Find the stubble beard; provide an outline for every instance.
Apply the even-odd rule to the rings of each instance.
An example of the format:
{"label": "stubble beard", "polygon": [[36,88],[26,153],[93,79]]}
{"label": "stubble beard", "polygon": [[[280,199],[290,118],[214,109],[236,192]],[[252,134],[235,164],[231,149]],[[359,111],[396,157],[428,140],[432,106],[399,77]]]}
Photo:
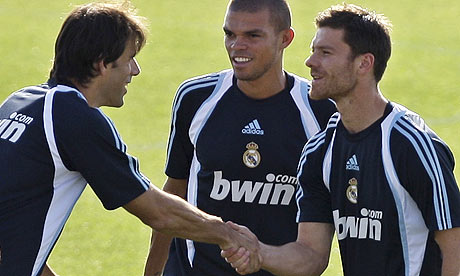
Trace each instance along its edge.
{"label": "stubble beard", "polygon": [[[326,77],[330,79],[323,83],[323,87],[319,87],[312,84],[310,93],[310,97],[315,100],[319,100],[326,99],[330,98],[337,102],[341,98],[348,96],[352,90],[356,87],[357,83],[356,76],[352,74],[351,68],[348,67],[340,72],[347,72],[344,74],[328,74]],[[340,79],[335,76],[340,76]]]}
{"label": "stubble beard", "polygon": [[273,67],[275,63],[275,59],[274,58],[262,65],[261,68],[255,68],[250,72],[247,73],[239,72],[236,70],[234,70],[234,73],[237,80],[244,81],[254,81],[259,79],[263,76]]}

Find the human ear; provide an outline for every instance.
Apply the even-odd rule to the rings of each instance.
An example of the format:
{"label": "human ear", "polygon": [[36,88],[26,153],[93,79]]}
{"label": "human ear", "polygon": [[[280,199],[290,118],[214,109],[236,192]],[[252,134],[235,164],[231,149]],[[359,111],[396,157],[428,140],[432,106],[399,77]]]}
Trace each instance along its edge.
{"label": "human ear", "polygon": [[288,47],[294,39],[295,33],[294,29],[291,26],[289,29],[281,31],[283,32],[282,37],[282,45],[283,49]]}
{"label": "human ear", "polygon": [[375,58],[373,54],[369,53],[366,53],[358,57],[359,65],[359,71],[363,72],[361,73],[373,72],[374,65],[375,61]]}
{"label": "human ear", "polygon": [[107,65],[103,63],[105,62],[103,60],[99,60],[101,61],[94,62],[92,68],[93,66],[93,69],[97,76],[98,75],[102,75],[106,72],[107,68]]}

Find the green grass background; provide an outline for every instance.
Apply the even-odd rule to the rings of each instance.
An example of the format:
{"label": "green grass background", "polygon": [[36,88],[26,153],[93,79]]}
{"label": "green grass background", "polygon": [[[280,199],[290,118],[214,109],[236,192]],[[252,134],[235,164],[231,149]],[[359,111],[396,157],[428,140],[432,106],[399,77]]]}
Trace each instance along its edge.
{"label": "green grass background", "polygon": [[[129,87],[129,92],[125,98],[125,106],[119,109],[103,109],[114,120],[128,147],[128,151],[140,159],[142,171],[157,185],[161,187],[165,178],[163,171],[168,133],[171,104],[176,88],[184,79],[197,75],[224,69],[230,66],[223,45],[223,33],[221,29],[227,1],[219,0],[166,0],[132,0],[140,14],[149,19],[151,33],[147,44],[138,57],[142,72]],[[367,0],[358,0],[351,3],[361,4],[386,15],[393,21],[393,52],[388,68],[380,85],[382,92],[391,100],[400,103],[422,115],[430,125],[450,146],[456,157],[460,156],[460,88],[459,84],[460,62],[460,2],[453,0]],[[110,212],[105,210],[89,187],[79,200],[49,261],[53,268],[61,275],[141,275],[148,250],[150,229],[122,209]],[[75,4],[85,3],[81,1],[0,0],[0,102],[13,91],[21,87],[46,81],[53,56],[54,40],[65,17]],[[313,19],[317,12],[342,1],[320,1],[290,0],[290,4],[293,11],[293,26],[296,31],[296,38],[285,54],[285,69],[309,78],[309,72],[303,63],[309,52],[309,44],[315,31]],[[329,268],[324,275],[341,275],[339,253],[335,243]],[[455,172],[458,178],[460,172],[457,166]]]}

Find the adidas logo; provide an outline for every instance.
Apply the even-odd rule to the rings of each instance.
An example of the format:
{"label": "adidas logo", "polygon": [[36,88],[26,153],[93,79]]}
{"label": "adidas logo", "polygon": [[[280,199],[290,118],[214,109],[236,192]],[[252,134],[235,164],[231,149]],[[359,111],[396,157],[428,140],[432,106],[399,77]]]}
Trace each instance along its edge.
{"label": "adidas logo", "polygon": [[354,170],[359,171],[359,166],[357,160],[356,155],[354,155],[347,161],[346,166],[346,170]]}
{"label": "adidas logo", "polygon": [[264,135],[264,130],[262,130],[259,123],[257,119],[254,119],[254,120],[244,127],[241,131],[244,134]]}

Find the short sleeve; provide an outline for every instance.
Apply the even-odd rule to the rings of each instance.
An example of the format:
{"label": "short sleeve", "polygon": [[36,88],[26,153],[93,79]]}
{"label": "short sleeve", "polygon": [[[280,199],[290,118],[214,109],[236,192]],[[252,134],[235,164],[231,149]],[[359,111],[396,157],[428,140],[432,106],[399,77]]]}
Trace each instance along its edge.
{"label": "short sleeve", "polygon": [[191,163],[194,149],[189,137],[188,132],[191,121],[193,117],[193,113],[188,110],[187,100],[179,99],[179,101],[176,100],[172,109],[172,114],[167,154],[165,171],[168,176],[173,178],[182,179],[188,178]]}
{"label": "short sleeve", "polygon": [[77,92],[57,92],[54,98],[53,111],[53,121],[58,150],[65,165],[70,171],[79,171],[92,188],[105,207],[109,209],[114,209],[126,204],[147,190],[150,184],[149,180],[140,173],[137,159],[126,153],[127,149],[113,123],[101,110],[89,107],[84,99],[79,98]]}
{"label": "short sleeve", "polygon": [[299,163],[298,170],[299,189],[296,196],[298,208],[297,222],[312,222],[333,223],[330,192],[324,184],[322,177],[322,158],[319,150],[311,152],[308,142],[304,149]]}
{"label": "short sleeve", "polygon": [[197,111],[214,90],[218,75],[213,76],[206,76],[186,81],[180,85],[176,93],[172,108],[171,122],[167,153],[165,173],[170,177],[180,179],[184,179],[188,178],[194,153],[194,147],[189,135],[190,126]]}
{"label": "short sleeve", "polygon": [[427,226],[432,231],[449,229],[453,227],[460,227],[460,193],[453,173],[454,163],[454,159],[449,147],[431,131],[429,132],[420,132],[419,135],[409,136],[407,133],[404,137],[399,133],[393,134],[391,144],[393,157],[401,183],[412,197],[420,210]]}

